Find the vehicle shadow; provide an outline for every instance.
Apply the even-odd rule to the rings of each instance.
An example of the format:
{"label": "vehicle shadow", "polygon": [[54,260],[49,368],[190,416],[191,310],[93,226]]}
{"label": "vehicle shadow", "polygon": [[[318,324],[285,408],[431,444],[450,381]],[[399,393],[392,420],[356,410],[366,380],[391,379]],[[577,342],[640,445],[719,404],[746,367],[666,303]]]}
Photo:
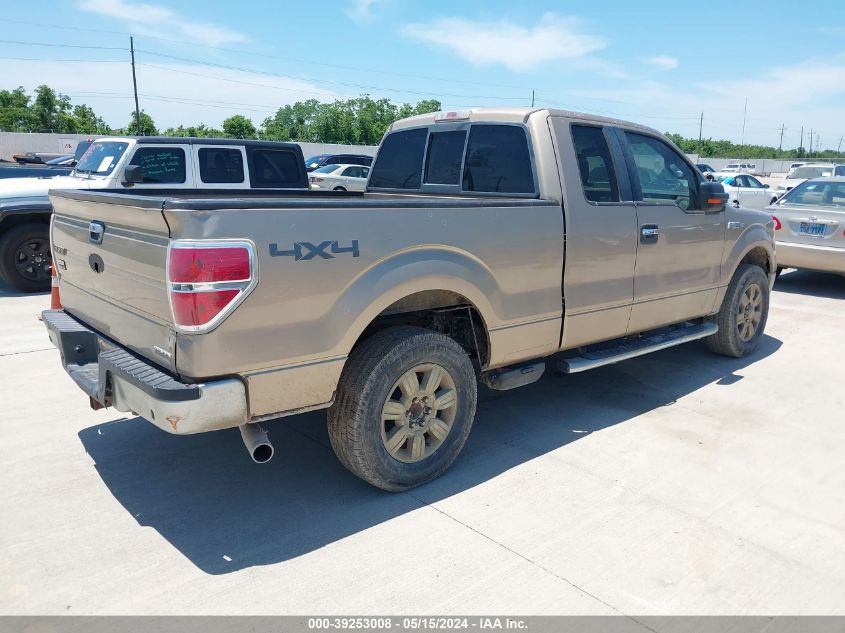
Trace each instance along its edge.
{"label": "vehicle shadow", "polygon": [[10,298],[43,295],[49,294],[49,291],[41,292],[22,292],[17,290],[0,277],[0,297],[10,297]]}
{"label": "vehicle shadow", "polygon": [[824,298],[845,299],[845,276],[836,274],[801,270],[789,270],[783,272],[778,278],[774,286],[774,291]]}
{"label": "vehicle shadow", "polygon": [[673,404],[675,400],[712,382],[727,386],[743,378],[737,372],[777,351],[782,342],[766,335],[754,355],[744,359],[730,359],[712,355],[695,343],[584,373],[567,376],[545,375],[538,383],[510,392],[495,392],[482,388],[475,425],[462,455],[444,476],[407,494],[389,494],[369,486],[346,471],[335,458],[327,436],[324,412],[314,412],[267,423],[277,454],[267,465],[251,463],[235,429],[191,436],[171,436],[139,418],[123,419],[85,429],[78,435],[107,488],[140,525],[152,527],[201,570],[209,574],[224,574],[252,566],[267,565],[295,558],[400,515],[481,484],[514,467],[605,428],[625,422],[656,408]]}

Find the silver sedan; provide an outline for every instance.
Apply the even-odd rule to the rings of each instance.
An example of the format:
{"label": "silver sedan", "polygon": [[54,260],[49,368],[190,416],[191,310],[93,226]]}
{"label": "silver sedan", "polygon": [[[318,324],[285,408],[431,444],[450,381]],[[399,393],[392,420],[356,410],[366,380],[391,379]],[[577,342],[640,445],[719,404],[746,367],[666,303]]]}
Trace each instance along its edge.
{"label": "silver sedan", "polygon": [[775,222],[776,257],[779,268],[797,268],[845,274],[845,177],[826,177],[806,181],[796,186],[766,210],[772,213]]}
{"label": "silver sedan", "polygon": [[314,190],[357,191],[365,191],[370,168],[368,166],[344,164],[333,164],[320,167],[309,173],[310,187]]}

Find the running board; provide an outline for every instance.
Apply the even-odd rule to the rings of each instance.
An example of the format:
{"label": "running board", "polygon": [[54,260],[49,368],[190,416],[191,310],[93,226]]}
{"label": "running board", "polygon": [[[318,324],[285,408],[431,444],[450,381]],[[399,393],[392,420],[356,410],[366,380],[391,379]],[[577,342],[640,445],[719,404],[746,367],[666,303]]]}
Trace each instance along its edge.
{"label": "running board", "polygon": [[537,381],[543,374],[545,370],[545,361],[537,361],[486,372],[481,376],[481,382],[492,389],[503,391],[527,385]]}
{"label": "running board", "polygon": [[664,330],[635,339],[626,340],[618,345],[613,347],[589,351],[581,356],[562,359],[558,362],[558,370],[563,373],[576,373],[615,363],[649,353],[713,335],[718,331],[718,327],[715,323],[688,324],[669,330]]}

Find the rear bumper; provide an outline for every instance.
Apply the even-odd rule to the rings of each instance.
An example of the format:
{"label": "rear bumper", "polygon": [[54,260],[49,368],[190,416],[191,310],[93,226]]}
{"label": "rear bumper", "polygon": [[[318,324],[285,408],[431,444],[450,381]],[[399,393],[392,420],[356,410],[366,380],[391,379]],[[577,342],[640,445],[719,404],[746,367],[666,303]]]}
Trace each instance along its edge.
{"label": "rear bumper", "polygon": [[776,242],[777,262],[779,267],[788,268],[796,268],[838,273],[845,273],[845,248],[839,248],[817,245]]}
{"label": "rear bumper", "polygon": [[49,310],[41,313],[51,341],[59,350],[65,371],[90,398],[94,407],[109,406],[123,412],[132,412],[148,420],[165,431],[175,434],[190,434],[238,426],[248,422],[248,410],[244,382],[235,378],[226,378],[198,384],[184,383],[109,339],[94,331],[62,310]]}

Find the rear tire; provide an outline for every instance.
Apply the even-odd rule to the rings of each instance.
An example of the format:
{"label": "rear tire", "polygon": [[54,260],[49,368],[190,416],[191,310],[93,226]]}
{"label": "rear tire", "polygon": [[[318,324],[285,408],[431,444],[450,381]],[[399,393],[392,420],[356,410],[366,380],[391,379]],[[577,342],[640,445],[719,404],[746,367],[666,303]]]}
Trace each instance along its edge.
{"label": "rear tire", "polygon": [[20,292],[45,292],[51,289],[51,256],[49,238],[49,227],[45,224],[29,223],[13,227],[0,238],[0,276]]}
{"label": "rear tire", "polygon": [[341,377],[334,403],[328,412],[328,428],[331,444],[339,460],[354,474],[372,485],[387,491],[403,491],[432,480],[448,469],[463,448],[473,423],[477,400],[476,376],[469,356],[455,341],[441,334],[418,327],[402,326],[382,330],[360,344],[351,354]]}
{"label": "rear tire", "polygon": [[719,326],[719,332],[705,339],[705,343],[710,351],[725,356],[740,358],[752,353],[759,345],[767,320],[769,304],[769,290],[767,276],[759,266],[743,263],[737,270],[727,289],[720,311],[709,319]]}

